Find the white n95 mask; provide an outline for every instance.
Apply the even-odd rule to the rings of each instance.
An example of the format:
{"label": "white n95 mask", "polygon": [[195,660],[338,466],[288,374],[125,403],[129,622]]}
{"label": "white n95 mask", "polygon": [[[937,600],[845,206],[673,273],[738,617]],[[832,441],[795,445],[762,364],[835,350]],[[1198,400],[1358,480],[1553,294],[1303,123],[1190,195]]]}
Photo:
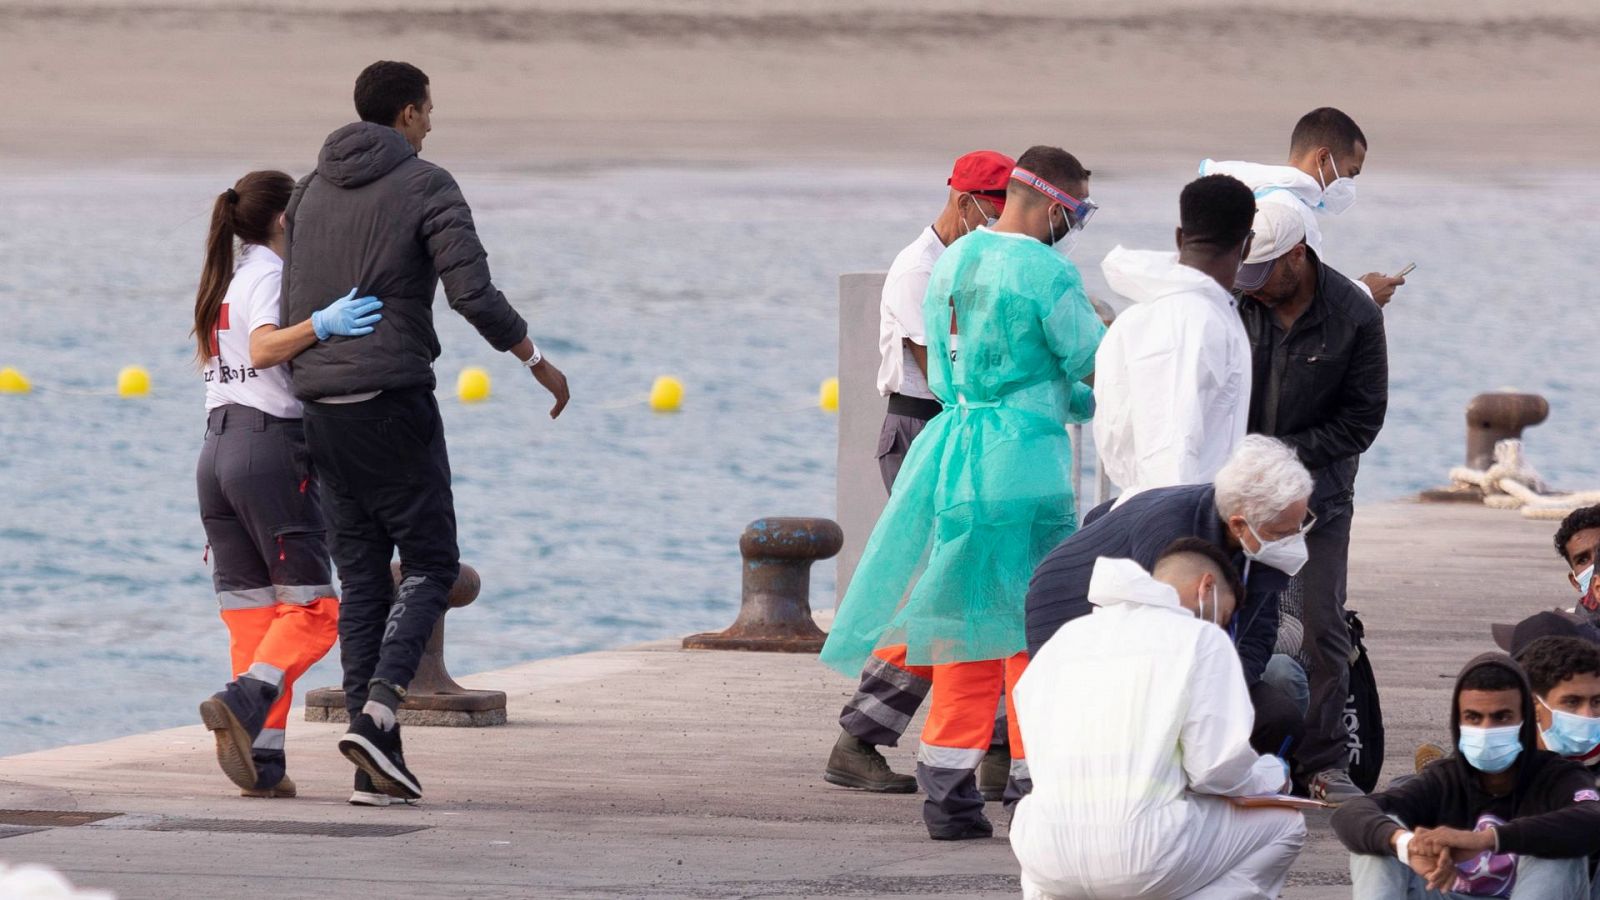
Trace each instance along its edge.
{"label": "white n95 mask", "polygon": [[[1330,214],[1338,215],[1348,210],[1356,202],[1356,184],[1353,178],[1340,176],[1336,164],[1330,155],[1329,162],[1333,169],[1335,177],[1332,181],[1323,184],[1323,192],[1320,207]],[[1321,178],[1319,170],[1319,183]]]}
{"label": "white n95 mask", "polygon": [[1260,548],[1253,553],[1246,549],[1245,554],[1249,558],[1278,570],[1289,576],[1297,575],[1308,560],[1309,554],[1304,532],[1300,532],[1275,541],[1266,541],[1247,523],[1251,533],[1260,543]]}

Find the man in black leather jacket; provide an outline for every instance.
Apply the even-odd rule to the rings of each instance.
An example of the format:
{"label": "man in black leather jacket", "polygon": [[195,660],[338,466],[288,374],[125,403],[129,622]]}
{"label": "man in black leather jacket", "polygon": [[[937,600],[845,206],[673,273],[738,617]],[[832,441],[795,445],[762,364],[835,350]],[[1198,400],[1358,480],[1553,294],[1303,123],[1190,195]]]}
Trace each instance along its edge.
{"label": "man in black leather jacket", "polygon": [[1298,774],[1307,779],[1313,796],[1336,803],[1362,795],[1349,779],[1349,740],[1344,713],[1349,690],[1349,637],[1344,619],[1348,549],[1353,509],[1353,490],[1360,457],[1380,432],[1387,408],[1388,364],[1383,315],[1376,303],[1347,278],[1323,263],[1306,244],[1301,218],[1277,204],[1262,204],[1254,227],[1257,237],[1236,286],[1242,293],[1240,312],[1252,347],[1253,369],[1249,431],[1274,436],[1294,447],[1316,482],[1311,507],[1318,521],[1307,537],[1309,560],[1299,574],[1304,600],[1304,650],[1309,658],[1310,702],[1305,736],[1296,760]]}

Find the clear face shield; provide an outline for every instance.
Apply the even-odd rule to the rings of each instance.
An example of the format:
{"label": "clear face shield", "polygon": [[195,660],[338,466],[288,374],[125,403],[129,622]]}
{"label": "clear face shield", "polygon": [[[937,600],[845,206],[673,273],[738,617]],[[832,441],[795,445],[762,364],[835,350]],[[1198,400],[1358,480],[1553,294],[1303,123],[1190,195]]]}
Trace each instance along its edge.
{"label": "clear face shield", "polygon": [[1050,244],[1065,256],[1075,247],[1081,233],[1098,210],[1098,205],[1090,198],[1078,199],[1029,171],[1018,168],[1013,170],[1012,178],[1020,181],[1041,192],[1063,210],[1063,226],[1059,232],[1053,215],[1049,219],[1050,235]]}

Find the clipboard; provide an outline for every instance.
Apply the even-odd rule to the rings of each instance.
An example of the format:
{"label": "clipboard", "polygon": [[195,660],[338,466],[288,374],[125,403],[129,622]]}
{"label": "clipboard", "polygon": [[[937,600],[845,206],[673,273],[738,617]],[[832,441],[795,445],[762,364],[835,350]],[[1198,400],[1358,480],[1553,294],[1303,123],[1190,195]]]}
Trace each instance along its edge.
{"label": "clipboard", "polygon": [[1278,808],[1302,810],[1334,809],[1335,805],[1324,801],[1284,794],[1254,796],[1242,797],[1232,796],[1225,798],[1235,806],[1243,808]]}

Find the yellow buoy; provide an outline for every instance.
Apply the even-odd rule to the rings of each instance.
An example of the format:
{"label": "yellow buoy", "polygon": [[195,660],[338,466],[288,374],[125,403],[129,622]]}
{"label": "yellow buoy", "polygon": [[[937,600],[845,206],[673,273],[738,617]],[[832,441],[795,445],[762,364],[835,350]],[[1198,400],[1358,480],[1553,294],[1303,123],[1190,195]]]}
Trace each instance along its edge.
{"label": "yellow buoy", "polygon": [[684,392],[684,385],[675,377],[662,375],[656,378],[651,388],[648,401],[650,409],[656,412],[673,412],[678,411],[682,403]]}
{"label": "yellow buoy", "polygon": [[149,394],[151,386],[151,379],[147,370],[138,366],[127,366],[120,370],[117,379],[117,392],[120,397],[127,398],[142,397]]}
{"label": "yellow buoy", "polygon": [[31,382],[17,369],[9,367],[0,368],[0,394],[25,394],[31,391]]}
{"label": "yellow buoy", "polygon": [[457,396],[463,403],[475,403],[484,401],[491,395],[491,380],[487,371],[479,367],[466,367],[459,373],[457,384]]}
{"label": "yellow buoy", "polygon": [[839,381],[837,377],[831,377],[826,379],[821,383],[818,402],[821,410],[832,413],[837,413],[839,406]]}

